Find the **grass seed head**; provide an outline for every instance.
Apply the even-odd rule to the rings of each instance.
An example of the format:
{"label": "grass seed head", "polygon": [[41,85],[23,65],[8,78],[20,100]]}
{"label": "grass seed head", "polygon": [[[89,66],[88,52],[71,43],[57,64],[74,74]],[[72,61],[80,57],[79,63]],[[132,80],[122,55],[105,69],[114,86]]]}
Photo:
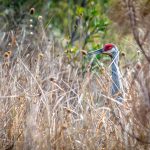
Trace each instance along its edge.
{"label": "grass seed head", "polygon": [[30,35],[33,35],[35,33],[31,32],[30,31]]}
{"label": "grass seed head", "polygon": [[10,54],[7,52],[4,53],[4,58],[9,58]]}
{"label": "grass seed head", "polygon": [[122,52],[121,55],[123,57],[127,56],[126,55],[125,52]]}
{"label": "grass seed head", "polygon": [[12,55],[12,51],[10,50],[6,52],[9,54],[10,57]]}
{"label": "grass seed head", "polygon": [[142,69],[140,68],[142,67],[140,62],[139,61],[136,65],[136,69],[138,70]]}
{"label": "grass seed head", "polygon": [[40,22],[44,19],[43,18],[42,16],[39,16],[38,19]]}
{"label": "grass seed head", "polygon": [[28,20],[31,22],[29,23],[33,23],[33,19]]}
{"label": "grass seed head", "polygon": [[41,59],[45,56],[44,55],[43,53],[39,53],[38,56],[39,59]]}
{"label": "grass seed head", "polygon": [[82,55],[87,55],[87,51],[83,50],[81,50]]}
{"label": "grass seed head", "polygon": [[33,8],[31,8],[30,11],[30,15],[33,15],[35,13],[35,9]]}
{"label": "grass seed head", "polygon": [[34,25],[30,24],[30,28],[33,28],[33,26]]}

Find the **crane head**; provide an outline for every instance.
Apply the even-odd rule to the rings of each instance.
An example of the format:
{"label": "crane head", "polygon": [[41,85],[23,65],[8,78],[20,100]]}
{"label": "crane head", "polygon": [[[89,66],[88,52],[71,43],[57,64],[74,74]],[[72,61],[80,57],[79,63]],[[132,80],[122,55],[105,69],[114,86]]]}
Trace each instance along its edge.
{"label": "crane head", "polygon": [[89,56],[94,55],[101,54],[103,54],[101,53],[106,54],[112,57],[118,52],[118,50],[116,46],[114,44],[108,43],[109,44],[105,44],[104,47],[98,50],[88,53]]}
{"label": "crane head", "polygon": [[109,52],[107,53],[111,53],[113,49],[115,46],[116,45],[110,44],[105,44],[103,48],[103,50],[105,53]]}

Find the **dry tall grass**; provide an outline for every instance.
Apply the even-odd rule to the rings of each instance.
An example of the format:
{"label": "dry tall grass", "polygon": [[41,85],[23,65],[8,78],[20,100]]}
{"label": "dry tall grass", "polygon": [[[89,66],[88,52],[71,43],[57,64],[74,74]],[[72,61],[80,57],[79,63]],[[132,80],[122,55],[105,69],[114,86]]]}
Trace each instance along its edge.
{"label": "dry tall grass", "polygon": [[[66,63],[67,58],[63,53],[63,49],[56,43],[52,37],[49,41],[42,27],[40,29],[40,33],[37,38],[36,33],[27,35],[25,30],[17,34],[14,46],[11,45],[12,54],[6,51],[3,56],[3,60],[0,64],[0,145],[0,149],[11,150],[11,149],[18,150],[24,149],[27,150],[45,150],[49,149],[54,150],[78,150],[100,150],[105,149],[116,150],[127,149],[125,150],[138,149],[142,150],[149,149],[150,139],[150,118],[149,114],[150,108],[150,101],[149,88],[150,74],[149,69],[145,69],[150,65],[142,65],[146,68],[142,68],[139,63],[132,71],[134,71],[131,76],[126,76],[126,80],[128,87],[126,90],[126,101],[122,104],[117,102],[109,93],[109,86],[111,82],[109,70],[105,69],[102,74],[97,75],[89,71],[87,71],[83,80],[81,73],[81,68],[77,67],[74,68]],[[131,69],[129,72],[131,74]]]}

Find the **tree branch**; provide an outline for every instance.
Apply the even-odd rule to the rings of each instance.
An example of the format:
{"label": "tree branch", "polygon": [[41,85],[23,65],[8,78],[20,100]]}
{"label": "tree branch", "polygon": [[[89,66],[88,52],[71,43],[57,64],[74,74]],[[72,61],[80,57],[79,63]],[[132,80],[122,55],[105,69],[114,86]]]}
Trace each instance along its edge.
{"label": "tree branch", "polygon": [[137,31],[138,25],[136,17],[136,11],[133,0],[123,0],[123,1],[125,4],[127,8],[129,18],[131,26],[131,27],[133,34],[135,40],[141,51],[145,57],[148,62],[150,63],[150,58],[146,53],[146,51],[143,46],[143,42],[140,41],[139,34],[138,29]]}

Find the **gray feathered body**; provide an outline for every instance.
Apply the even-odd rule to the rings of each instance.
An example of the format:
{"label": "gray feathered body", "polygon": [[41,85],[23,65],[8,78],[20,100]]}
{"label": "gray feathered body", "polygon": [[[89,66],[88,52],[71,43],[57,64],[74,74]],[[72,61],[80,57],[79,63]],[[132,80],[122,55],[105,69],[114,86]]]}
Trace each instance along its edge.
{"label": "gray feathered body", "polygon": [[115,51],[112,52],[112,62],[111,66],[112,72],[112,95],[119,94],[118,98],[116,98],[120,101],[123,101],[120,99],[123,99],[123,88],[121,79],[121,75],[118,64],[119,62],[119,51],[117,47],[115,47]]}

